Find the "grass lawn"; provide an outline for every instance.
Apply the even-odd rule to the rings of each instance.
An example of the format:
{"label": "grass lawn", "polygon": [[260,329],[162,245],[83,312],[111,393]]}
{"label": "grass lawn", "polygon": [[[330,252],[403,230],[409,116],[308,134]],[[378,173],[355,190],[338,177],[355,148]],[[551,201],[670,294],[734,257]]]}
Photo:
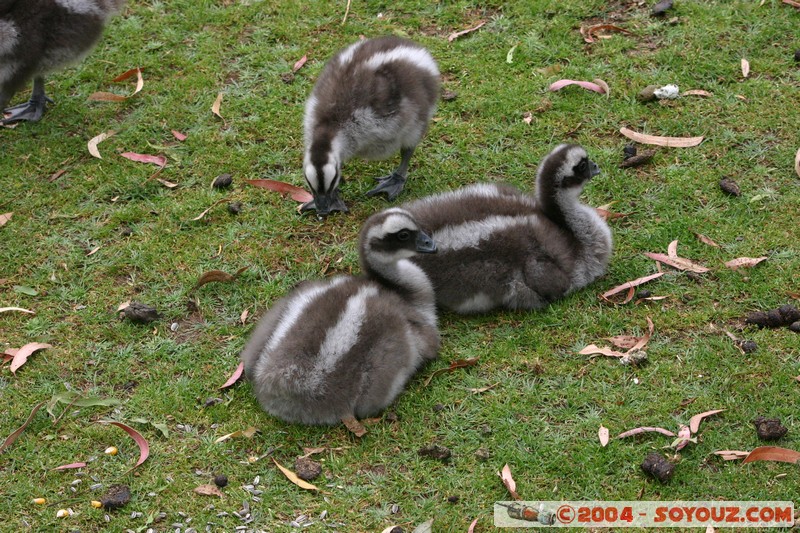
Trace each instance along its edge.
{"label": "grass lawn", "polygon": [[[113,405],[56,404],[40,411],[17,441],[0,455],[0,515],[7,531],[235,530],[237,526],[285,532],[304,515],[314,522],[307,530],[377,531],[396,524],[408,532],[432,517],[434,531],[464,531],[478,517],[477,531],[492,530],[492,503],[510,498],[497,473],[507,463],[525,500],[790,500],[800,503],[797,466],[787,463],[723,461],[713,451],[761,447],[751,420],[760,415],[780,418],[790,432],[775,445],[800,451],[800,336],[787,329],[742,328],[746,313],[798,302],[800,195],[794,165],[800,131],[800,10],[776,0],[678,0],[662,19],[650,16],[651,1],[539,0],[520,2],[353,1],[344,25],[345,1],[201,0],[132,0],[85,62],[48,77],[48,93],[56,102],[41,122],[0,130],[0,213],[14,213],[0,229],[0,305],[36,311],[0,313],[0,352],[32,342],[49,343],[14,374],[0,367],[0,440],[22,425],[35,405],[71,390]],[[559,142],[581,143],[602,169],[583,195],[587,203],[627,215],[611,222],[616,248],[605,278],[541,312],[465,317],[443,314],[441,358],[420,371],[388,415],[366,424],[369,433],[360,440],[341,427],[302,427],[279,422],[261,411],[246,382],[221,391],[256,320],[274,301],[301,280],[358,271],[356,236],[363,219],[390,204],[364,195],[397,161],[346,163],[343,197],[352,211],[323,221],[297,215],[295,201],[245,184],[245,179],[272,179],[302,185],[302,107],[327,57],[361,36],[406,35],[427,46],[439,63],[449,98],[441,102],[429,132],[413,159],[403,201],[479,181],[503,181],[530,190],[538,161]],[[664,266],[665,275],[642,287],[664,300],[619,305],[603,302],[599,293],[658,270],[644,252],[663,252],[677,238],[678,253],[712,269],[698,276]],[[610,345],[605,336],[645,334],[648,316],[655,326],[646,364],[637,367],[577,354],[586,344]],[[623,127],[653,135],[706,137],[696,148],[659,148],[649,164],[622,170]],[[602,424],[614,435],[637,426],[660,426],[675,431],[696,412],[727,409],[703,422],[695,442],[675,453],[669,437],[650,433],[600,446],[596,433]],[[305,448],[322,448],[310,457],[322,463],[321,492],[301,490],[285,478],[270,458],[292,469]],[[124,102],[89,102],[94,91],[133,92],[134,80],[112,84],[112,78],[133,67],[143,67],[144,89]],[[712,93],[644,104],[635,97],[645,86],[671,84]],[[119,319],[115,309],[129,299],[155,306],[163,318],[146,326]],[[677,463],[672,480],[663,484],[643,474],[638,465],[653,450]],[[130,486],[132,501],[116,512],[89,505],[116,482]],[[551,93],[548,85],[562,78],[607,81],[610,97],[574,87]],[[138,430],[150,444],[150,458],[130,473],[140,453],[131,437],[103,420],[120,421]],[[168,165],[157,177],[178,185],[171,189],[151,177],[157,167],[122,158],[123,151],[166,156]],[[586,44],[579,29],[599,22],[629,30]],[[193,288],[204,271],[234,272],[249,266],[236,280]],[[216,473],[228,476],[222,498],[193,493]],[[418,449],[437,443],[452,450],[449,463],[419,456]],[[478,365],[425,379],[453,360],[478,356]],[[729,269],[722,263],[740,257],[768,257],[755,268]],[[103,160],[90,156],[86,142],[107,130],[117,133],[98,145]],[[742,196],[727,196],[718,185],[724,175],[738,181]],[[757,343],[754,353],[743,354],[725,332]],[[210,187],[214,177],[231,173],[234,186],[223,191]],[[252,437],[217,438],[251,426],[259,431]],[[483,28],[450,42],[447,36],[482,22]],[[83,469],[55,471],[54,466],[87,461]],[[222,120],[210,111],[220,92]],[[309,61],[292,75],[293,64],[306,54]],[[248,503],[253,522],[236,516]],[[55,518],[62,507],[76,511],[70,518]],[[702,243],[696,233],[711,237],[720,247]],[[242,203],[239,215],[227,211],[230,202]],[[750,62],[750,76],[742,76],[742,57]],[[171,129],[189,136],[178,142]]]}

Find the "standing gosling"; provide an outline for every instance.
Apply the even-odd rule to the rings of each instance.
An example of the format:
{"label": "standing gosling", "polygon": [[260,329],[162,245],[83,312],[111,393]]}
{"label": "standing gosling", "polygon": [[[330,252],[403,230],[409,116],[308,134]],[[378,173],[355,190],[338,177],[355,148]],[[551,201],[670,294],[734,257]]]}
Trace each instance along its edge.
{"label": "standing gosling", "polygon": [[[44,75],[81,59],[89,53],[100,36],[109,18],[123,7],[125,0],[0,0],[0,113],[0,125],[23,121],[39,121],[43,115],[50,100],[45,94]],[[32,78],[33,84],[32,96],[28,102],[6,109],[13,96]]]}
{"label": "standing gosling", "polygon": [[246,374],[262,407],[269,413],[286,421],[307,424],[336,424],[342,419],[374,416],[394,401],[410,377],[423,362],[436,357],[440,343],[433,290],[427,276],[409,260],[417,255],[435,252],[435,244],[420,228],[407,212],[396,208],[375,214],[366,221],[360,233],[360,257],[365,277],[341,276],[329,280],[304,282],[275,304],[261,320],[241,354]]}
{"label": "standing gosling", "polygon": [[593,208],[581,203],[579,197],[586,183],[599,172],[597,165],[589,159],[583,147],[562,143],[548,154],[538,168],[535,197],[507,185],[479,184],[415,201],[404,206],[435,239],[439,251],[435,257],[418,257],[413,259],[429,276],[434,285],[437,302],[441,307],[463,314],[480,313],[498,309],[537,309],[589,284],[605,272],[612,250],[612,239],[609,227]]}
{"label": "standing gosling", "polygon": [[301,211],[316,209],[318,216],[326,216],[333,211],[348,211],[340,197],[338,191],[342,180],[341,165],[356,156],[370,160],[386,159],[400,150],[401,162],[391,174],[377,179],[380,183],[366,195],[386,194],[391,201],[403,190],[412,154],[426,131],[435,110],[440,88],[440,74],[436,63],[427,50],[412,41],[391,36],[359,41],[338,52],[327,62],[306,104],[304,121],[305,139],[304,176],[315,198],[301,207]]}

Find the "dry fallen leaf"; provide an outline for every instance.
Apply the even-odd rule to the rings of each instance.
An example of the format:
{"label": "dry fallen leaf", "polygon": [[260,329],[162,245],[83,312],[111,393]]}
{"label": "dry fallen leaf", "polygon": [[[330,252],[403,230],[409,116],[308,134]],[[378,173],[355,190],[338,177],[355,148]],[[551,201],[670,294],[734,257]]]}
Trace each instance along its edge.
{"label": "dry fallen leaf", "polygon": [[204,484],[200,485],[193,489],[193,493],[194,492],[201,495],[212,496],[218,496],[219,498],[223,498],[223,494],[216,485],[210,484]]}
{"label": "dry fallen leaf", "polygon": [[[602,299],[608,300],[609,297],[625,290],[631,290],[636,287],[647,282],[665,275],[662,271],[654,274],[635,279],[636,280],[629,281],[611,289],[600,295]],[[626,304],[633,296],[632,294],[630,299],[626,300]]]}
{"label": "dry fallen leaf", "polygon": [[672,444],[676,452],[681,450],[690,442],[695,442],[696,444],[696,439],[691,439],[691,431],[688,426],[682,425],[679,430],[677,438]]}
{"label": "dry fallen leaf", "polygon": [[471,523],[468,529],[467,533],[474,533],[475,529],[475,525],[476,526],[479,519],[480,518],[475,518]]}
{"label": "dry fallen leaf", "polygon": [[516,491],[516,485],[511,473],[509,465],[506,463],[502,469],[501,473],[498,473],[503,483],[509,491],[511,495],[514,500],[522,500]]}
{"label": "dry fallen leaf", "polygon": [[347,417],[340,419],[346,428],[357,437],[363,437],[367,432],[366,428],[356,419],[353,417]]}
{"label": "dry fallen leaf", "polygon": [[424,386],[428,386],[432,379],[437,376],[444,373],[451,372],[456,369],[460,368],[469,367],[477,365],[478,361],[478,357],[474,357],[476,358],[462,359],[451,362],[450,366],[446,368],[441,368],[436,370],[428,377],[424,383]]}
{"label": "dry fallen leaf", "polygon": [[288,194],[294,200],[303,203],[313,200],[313,196],[305,190],[299,187],[286,183],[274,180],[264,179],[255,179],[253,180],[245,180],[247,183],[256,187],[263,188],[283,194]]}
{"label": "dry fallen leaf", "polygon": [[734,270],[743,267],[753,267],[758,264],[767,259],[766,255],[758,258],[742,257],[738,258],[725,262],[725,266]]}
{"label": "dry fallen leaf", "polygon": [[696,237],[703,243],[713,247],[720,248],[720,245],[718,244],[710,238],[705,235],[698,233],[695,232]]}
{"label": "dry fallen leaf", "polygon": [[55,470],[62,470],[73,469],[82,468],[87,466],[87,463],[83,462],[74,462],[76,463],[72,463],[59,466],[58,466],[52,469]]}
{"label": "dry fallen leaf", "polygon": [[682,96],[696,96],[709,97],[713,96],[713,94],[707,91],[703,90],[688,90],[681,93]]}
{"label": "dry fallen leaf", "polygon": [[38,404],[34,406],[31,412],[25,422],[16,430],[10,434],[0,446],[0,453],[13,444],[30,423],[40,408],[45,405],[46,401],[43,401]]}
{"label": "dry fallen leaf", "polygon": [[456,32],[453,33],[448,36],[448,42],[451,42],[462,36],[473,32],[479,29],[487,23],[484,21],[482,21],[475,26],[471,28]]}
{"label": "dry fallen leaf", "polygon": [[800,463],[800,452],[785,448],[768,446],[753,449],[744,460],[742,464],[758,461],[771,461],[791,463]]}
{"label": "dry fallen leaf", "polygon": [[197,216],[190,220],[195,221],[202,219],[211,209],[220,204],[229,200],[228,198],[223,198],[213,203],[212,205]]}
{"label": "dry fallen leaf", "polygon": [[116,426],[124,430],[135,441],[139,448],[140,452],[139,458],[136,463],[129,471],[134,469],[141,465],[149,456],[149,444],[143,436],[131,427],[119,422],[113,421],[105,422]]}
{"label": "dry fallen leaf", "polygon": [[676,252],[677,248],[677,240],[673,240],[668,247],[668,256],[660,253],[646,252],[643,254],[654,260],[671,266],[680,270],[685,270],[700,273],[709,272],[707,271],[711,270],[688,259],[679,257]]}
{"label": "dry fallen leaf", "polygon": [[172,129],[171,132],[175,139],[179,141],[185,141],[188,137],[187,135],[177,130]]}
{"label": "dry fallen leaf", "polygon": [[748,60],[742,57],[741,62],[741,69],[743,77],[746,78],[749,76],[750,69],[750,65]]}
{"label": "dry fallen leaf", "polygon": [[601,425],[598,431],[598,437],[602,447],[606,447],[609,442],[609,429]]}
{"label": "dry fallen leaf", "polygon": [[701,421],[705,418],[721,412],[725,411],[725,409],[718,409],[716,410],[712,410],[697,414],[691,417],[689,424],[689,427],[692,434],[698,432]]}
{"label": "dry fallen leaf", "polygon": [[284,467],[273,458],[272,459],[275,464],[286,477],[288,479],[293,483],[299,487],[308,490],[312,490],[319,491],[319,488],[314,485],[307,482],[299,478],[295,473],[288,469]]}
{"label": "dry fallen leaf", "polygon": [[750,452],[746,451],[732,450],[720,450],[712,453],[721,457],[725,460],[735,460],[742,459],[748,456]]}
{"label": "dry fallen leaf", "polygon": [[156,165],[162,168],[166,166],[167,162],[167,158],[162,155],[155,155],[141,154],[130,152],[124,152],[119,155],[132,161],[143,163],[148,163]]}
{"label": "dry fallen leaf", "polygon": [[133,93],[129,96],[124,96],[113,93],[105,92],[96,92],[91,94],[88,98],[91,101],[106,101],[117,102],[124,101],[134,96],[142,90],[144,82],[141,70],[139,67],[131,69],[113,79],[112,82],[121,82],[133,76],[134,74],[137,75],[137,85]]}
{"label": "dry fallen leaf", "polygon": [[13,212],[7,212],[9,213],[0,214],[0,227],[4,226],[11,218],[13,214]]}
{"label": "dry fallen leaf", "polygon": [[108,131],[98,135],[94,137],[88,141],[87,146],[89,152],[92,156],[97,158],[102,159],[98,149],[98,144],[103,141],[112,136],[117,132],[112,131]]}
{"label": "dry fallen leaf", "polygon": [[624,357],[625,353],[616,351],[609,348],[603,347],[599,347],[594,344],[590,344],[578,352],[578,354],[583,355],[593,355],[598,354],[611,357]]}
{"label": "dry fallen leaf", "polygon": [[215,444],[220,443],[232,438],[241,437],[252,438],[256,434],[257,430],[256,428],[251,426],[244,430],[238,430],[220,437],[215,440]]}
{"label": "dry fallen leaf", "polygon": [[242,378],[244,367],[244,363],[241,361],[234,372],[223,385],[218,388],[225,389],[230,387],[236,383]]}
{"label": "dry fallen leaf", "polygon": [[800,150],[799,148],[795,156],[795,171],[799,178],[800,176]]}
{"label": "dry fallen leaf", "polygon": [[220,113],[220,108],[223,98],[224,93],[220,92],[218,95],[211,108],[212,113],[224,121],[225,120]]}
{"label": "dry fallen leaf", "polygon": [[220,270],[214,270],[203,273],[198,280],[192,290],[196,289],[208,283],[215,282],[229,282],[234,280],[242,273],[250,267],[248,265],[237,270],[237,272],[232,275]]}
{"label": "dry fallen leaf", "polygon": [[612,36],[604,35],[594,35],[600,32],[608,31],[613,32],[618,32],[628,34],[632,34],[632,32],[618,26],[611,24],[597,24],[587,27],[581,27],[580,32],[586,43],[591,43],[595,42],[595,37],[600,38],[609,38]]}
{"label": "dry fallen leaf", "polygon": [[552,83],[549,87],[549,91],[557,91],[565,87],[572,85],[577,85],[585,89],[596,92],[600,94],[606,94],[606,90],[602,86],[597,83],[585,81],[567,79],[563,79]]}
{"label": "dry fallen leaf", "polygon": [[28,343],[17,350],[12,360],[10,367],[11,372],[15,373],[17,369],[21,367],[33,353],[39,350],[50,348],[52,348],[52,345],[43,343]]}
{"label": "dry fallen leaf", "polygon": [[666,429],[658,427],[640,427],[630,430],[626,431],[618,435],[617,438],[620,439],[640,434],[647,432],[657,432],[667,436],[676,437],[675,433]]}
{"label": "dry fallen leaf", "polygon": [[692,137],[669,137],[649,135],[636,132],[625,127],[618,130],[626,137],[639,143],[668,147],[693,147],[698,145],[704,140],[704,136]]}
{"label": "dry fallen leaf", "polygon": [[0,313],[16,311],[17,312],[21,312],[31,314],[35,314],[35,312],[31,310],[26,309],[17,307],[3,307],[5,308],[0,308]]}
{"label": "dry fallen leaf", "polygon": [[297,72],[299,69],[303,67],[307,60],[307,55],[303,55],[303,57],[298,60],[294,65],[292,69],[292,72]]}
{"label": "dry fallen leaf", "polygon": [[245,324],[249,315],[249,308],[247,308],[241,313],[240,317],[240,321],[242,325],[246,325]]}

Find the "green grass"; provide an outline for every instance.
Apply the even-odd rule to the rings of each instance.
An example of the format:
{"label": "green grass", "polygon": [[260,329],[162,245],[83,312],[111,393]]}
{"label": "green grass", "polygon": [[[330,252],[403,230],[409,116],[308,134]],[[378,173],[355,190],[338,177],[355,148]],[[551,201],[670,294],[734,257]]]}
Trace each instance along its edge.
{"label": "green grass", "polygon": [[[800,196],[793,164],[800,118],[800,68],[793,58],[800,12],[778,1],[682,1],[662,20],[635,2],[571,1],[487,2],[355,2],[344,26],[344,2],[133,0],[85,62],[48,78],[48,92],[56,101],[42,122],[0,130],[0,213],[15,213],[0,231],[0,305],[35,309],[36,315],[0,313],[0,349],[47,341],[54,348],[36,353],[15,375],[0,369],[0,437],[13,433],[36,404],[66,390],[121,400],[118,408],[56,406],[57,425],[43,410],[0,460],[0,515],[9,530],[72,531],[174,530],[170,524],[227,532],[244,523],[233,514],[248,499],[258,528],[283,532],[302,513],[342,531],[379,531],[395,523],[408,530],[433,517],[435,531],[464,531],[476,516],[482,531],[492,528],[492,502],[509,498],[496,473],[508,462],[524,499],[800,500],[796,465],[724,463],[711,452],[760,446],[750,421],[757,415],[780,417],[791,431],[778,445],[800,450],[797,404],[800,351],[797,335],[788,330],[737,329],[745,313],[789,303],[798,292]],[[244,185],[244,179],[267,178],[301,184],[303,104],[327,56],[359,37],[393,33],[412,37],[431,49],[456,100],[442,102],[428,136],[415,155],[405,200],[479,181],[506,181],[529,190],[538,161],[558,142],[583,143],[604,172],[587,187],[585,201],[629,215],[612,223],[616,248],[607,276],[542,312],[471,317],[441,316],[441,358],[421,371],[392,409],[399,420],[372,422],[360,441],[341,428],[300,427],[276,421],[260,410],[247,383],[220,392],[258,315],[299,280],[358,271],[356,239],[361,222],[387,202],[364,197],[372,179],[396,163],[349,162],[343,194],[352,212],[323,222],[297,216],[293,201]],[[694,413],[716,408],[728,410],[702,424],[699,442],[681,450],[674,479],[664,485],[645,477],[638,467],[647,452],[668,446],[670,438],[651,434],[599,447],[596,431],[602,423],[614,434],[644,424],[676,429]],[[663,252],[677,238],[681,254],[714,269],[698,281],[672,270],[646,288],[669,299],[648,304],[615,306],[599,302],[598,293],[656,270],[643,251]],[[637,369],[575,354],[584,346],[612,335],[644,333],[648,315],[657,328],[648,348],[649,363]],[[648,134],[707,137],[698,148],[659,149],[651,165],[619,170],[625,139],[617,132],[622,125]],[[304,447],[323,447],[322,495],[300,490],[281,476],[269,456],[290,467]],[[711,91],[713,96],[642,105],[635,96],[646,85],[668,83]],[[125,103],[86,102],[94,91],[131,92],[133,84],[111,84],[110,79],[134,66],[144,67],[145,90]],[[88,504],[101,493],[90,485],[130,484],[134,498],[123,510],[106,514]],[[118,320],[115,308],[130,298],[157,306],[164,318],[148,327]],[[148,178],[156,168],[122,159],[121,151],[167,155],[169,164],[159,177],[180,184],[173,191]],[[96,423],[105,419],[127,421],[150,441],[151,457],[130,475],[139,450],[120,429]],[[611,87],[610,99],[575,87],[551,94],[548,85],[559,78],[604,79]],[[597,22],[614,22],[634,32],[586,45],[577,29]],[[214,269],[231,272],[250,266],[236,281],[191,290],[201,273]],[[191,492],[220,472],[231,480],[222,500]],[[465,357],[480,357],[480,365],[423,381],[434,370]],[[453,450],[449,464],[421,458],[416,450],[434,442]],[[731,271],[721,265],[736,256],[770,257],[753,270]],[[118,133],[100,144],[103,161],[89,156],[86,141],[109,129]],[[222,202],[198,222],[191,219],[222,198],[243,202],[243,211],[234,217]],[[742,356],[724,331],[758,342],[757,352]],[[727,197],[717,187],[722,175],[737,179],[743,196]],[[227,172],[234,176],[234,189],[220,193],[209,186],[215,176]],[[217,437],[252,426],[260,430],[253,439],[238,438],[215,444]],[[487,26],[450,44],[445,37],[482,20]],[[310,58],[289,84],[280,79],[304,53]],[[80,473],[52,471],[57,465],[93,459]],[[242,488],[260,475],[260,503]],[[222,122],[209,111],[218,92],[223,92]],[[706,234],[722,246],[718,250],[698,242],[692,231]],[[59,521],[55,510],[68,507],[78,514]],[[748,80],[741,77],[742,56],[753,66]],[[15,292],[14,284],[35,288],[37,297]],[[167,425],[169,436],[135,418]],[[190,135],[184,143],[173,140],[171,128]],[[121,450],[115,458],[102,454],[112,444]],[[49,499],[46,507],[29,503],[38,496]],[[475,456],[481,447],[491,454],[487,461]],[[468,390],[496,385],[480,395]],[[517,44],[511,65],[505,54]]]}

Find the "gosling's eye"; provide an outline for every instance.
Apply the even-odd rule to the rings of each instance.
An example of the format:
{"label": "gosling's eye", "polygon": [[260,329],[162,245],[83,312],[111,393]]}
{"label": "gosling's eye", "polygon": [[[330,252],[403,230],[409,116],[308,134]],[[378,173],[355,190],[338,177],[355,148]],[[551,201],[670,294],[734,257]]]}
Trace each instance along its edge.
{"label": "gosling's eye", "polygon": [[588,163],[586,159],[584,159],[576,166],[577,171],[582,173],[586,171],[588,166]]}
{"label": "gosling's eye", "polygon": [[396,234],[396,237],[398,241],[404,242],[409,240],[411,236],[411,232],[407,230],[402,230]]}

